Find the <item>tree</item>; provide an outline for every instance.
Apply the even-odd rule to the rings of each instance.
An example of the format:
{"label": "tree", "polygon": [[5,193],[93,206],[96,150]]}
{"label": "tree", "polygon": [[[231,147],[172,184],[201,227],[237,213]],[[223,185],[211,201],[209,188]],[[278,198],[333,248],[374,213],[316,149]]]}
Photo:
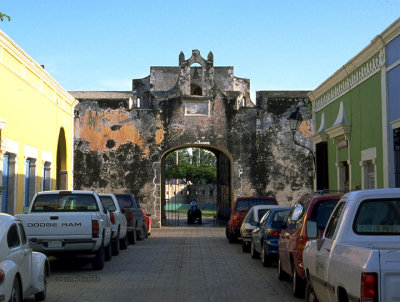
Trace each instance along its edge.
{"label": "tree", "polygon": [[[213,153],[203,149],[194,148],[190,154],[188,149],[183,149],[170,153],[166,158],[165,175],[166,179],[181,179],[187,184],[208,184],[216,182],[216,159]],[[178,165],[176,161],[176,152],[178,152]],[[198,156],[200,152],[200,161],[198,161]]]}
{"label": "tree", "polygon": [[0,14],[0,19],[2,23],[4,20],[4,19],[8,19],[9,22],[11,19],[11,17],[7,15],[2,13],[1,11]]}

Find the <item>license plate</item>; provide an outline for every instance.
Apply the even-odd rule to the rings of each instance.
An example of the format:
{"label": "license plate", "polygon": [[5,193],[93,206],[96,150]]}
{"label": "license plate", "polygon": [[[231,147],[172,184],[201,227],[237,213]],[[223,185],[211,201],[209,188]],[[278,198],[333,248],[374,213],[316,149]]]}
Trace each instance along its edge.
{"label": "license plate", "polygon": [[62,246],[62,241],[49,241],[48,244],[48,248],[61,248]]}

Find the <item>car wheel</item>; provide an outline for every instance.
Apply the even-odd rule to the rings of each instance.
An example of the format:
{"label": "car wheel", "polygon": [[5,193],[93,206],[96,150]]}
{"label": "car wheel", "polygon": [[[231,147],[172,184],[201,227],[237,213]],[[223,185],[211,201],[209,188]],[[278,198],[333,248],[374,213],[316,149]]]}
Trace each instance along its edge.
{"label": "car wheel", "polygon": [[42,301],[46,299],[47,291],[47,285],[48,277],[47,268],[47,264],[44,268],[43,277],[43,283],[44,287],[43,291],[39,292],[35,294],[35,300],[38,301]]}
{"label": "car wheel", "polygon": [[100,247],[95,254],[95,256],[92,262],[92,265],[93,269],[98,270],[102,270],[104,267],[105,255],[103,243],[102,243]]}
{"label": "car wheel", "polygon": [[251,242],[250,253],[252,258],[255,259],[259,259],[260,257],[260,253],[255,250],[254,242],[252,240]]}
{"label": "car wheel", "polygon": [[319,302],[319,301],[316,296],[310,280],[308,280],[307,283],[306,288],[305,301],[308,302]]}
{"label": "car wheel", "polygon": [[122,239],[120,239],[120,249],[127,249],[127,248],[129,244],[128,236],[128,232],[126,232],[126,234],[124,238]]}
{"label": "car wheel", "polygon": [[108,245],[105,248],[105,261],[110,261],[112,258],[112,241],[110,241]]}
{"label": "car wheel", "polygon": [[13,286],[12,288],[10,297],[9,302],[20,302],[22,301],[21,290],[20,283],[17,277],[15,277],[13,282]]}
{"label": "car wheel", "polygon": [[298,276],[296,268],[293,269],[292,286],[293,295],[299,298],[304,298],[305,289],[304,286],[304,280],[303,280]]}
{"label": "car wheel", "polygon": [[136,238],[136,230],[134,230],[128,233],[128,235],[129,243],[132,244],[136,244],[137,239]]}
{"label": "car wheel", "polygon": [[139,230],[138,236],[138,240],[142,240],[146,238],[147,230],[146,231],[146,226],[143,224],[140,231]]}
{"label": "car wheel", "polygon": [[250,249],[248,245],[243,239],[242,242],[242,251],[246,253],[250,251]]}
{"label": "car wheel", "polygon": [[119,255],[120,251],[120,242],[119,237],[120,233],[118,230],[117,236],[111,243],[112,251],[112,255],[115,256]]}
{"label": "car wheel", "polygon": [[288,278],[288,274],[282,270],[282,264],[281,266],[280,256],[278,259],[278,271],[277,269],[278,279],[281,280],[287,280]]}
{"label": "car wheel", "polygon": [[271,259],[269,255],[267,254],[264,244],[262,244],[261,259],[261,261],[264,267],[268,267],[271,266]]}

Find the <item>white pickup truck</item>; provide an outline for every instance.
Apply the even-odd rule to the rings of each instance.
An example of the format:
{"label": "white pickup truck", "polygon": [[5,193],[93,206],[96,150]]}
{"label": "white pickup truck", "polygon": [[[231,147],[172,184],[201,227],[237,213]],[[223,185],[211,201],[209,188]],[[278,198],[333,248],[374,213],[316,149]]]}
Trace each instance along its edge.
{"label": "white pickup truck", "polygon": [[[322,238],[308,242],[303,252],[303,263],[307,278],[306,301],[364,301],[373,302],[400,301],[400,189],[377,189],[351,192],[343,196],[332,213]],[[316,223],[312,221],[307,221],[307,233],[309,237],[316,238]]]}
{"label": "white pickup truck", "polygon": [[111,223],[97,193],[90,191],[50,191],[40,192],[35,195],[29,207],[23,210],[25,214],[16,215],[22,222],[26,231],[27,236],[31,243],[32,249],[50,255],[56,255],[68,253],[73,255],[86,254],[94,255],[92,262],[93,269],[102,269],[104,266],[104,260],[111,256],[111,248],[110,244],[111,232]]}

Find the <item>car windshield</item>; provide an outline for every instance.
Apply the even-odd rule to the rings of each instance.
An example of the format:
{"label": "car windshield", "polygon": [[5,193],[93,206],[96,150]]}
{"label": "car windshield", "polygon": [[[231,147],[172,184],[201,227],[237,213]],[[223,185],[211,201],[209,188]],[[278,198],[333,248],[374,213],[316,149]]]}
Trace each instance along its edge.
{"label": "car windshield", "polygon": [[247,211],[252,207],[256,205],[276,205],[276,203],[275,199],[257,198],[250,198],[248,199],[239,199],[235,209],[237,211]]}
{"label": "car windshield", "polygon": [[265,214],[271,209],[259,209],[258,212],[258,217],[259,221],[257,222],[261,222],[261,220],[264,216],[264,214]]}
{"label": "car windshield", "polygon": [[88,212],[99,211],[98,205],[94,196],[90,194],[65,194],[67,195],[59,194],[47,194],[45,195],[37,195],[33,203],[32,207],[31,212]]}
{"label": "car windshield", "polygon": [[128,208],[132,207],[132,201],[129,195],[116,195],[117,200],[120,207],[123,208]]}
{"label": "car windshield", "polygon": [[353,228],[356,233],[361,234],[386,235],[400,235],[400,199],[385,199],[381,200],[375,199],[373,200],[365,200],[360,204],[354,223]]}
{"label": "car windshield", "polygon": [[115,206],[113,200],[111,196],[99,196],[102,203],[105,209],[115,209]]}
{"label": "car windshield", "polygon": [[339,200],[339,198],[335,198],[331,199],[324,199],[317,202],[313,208],[312,213],[310,219],[316,221],[317,223],[317,227],[322,230],[325,229],[327,223],[332,212],[336,205]]}
{"label": "car windshield", "polygon": [[273,216],[272,221],[272,222],[274,221],[285,222],[290,212],[290,209],[286,209],[288,210],[284,210],[276,211]]}
{"label": "car windshield", "polygon": [[261,219],[260,222],[260,224],[265,224],[268,219],[269,215],[271,214],[271,210],[267,210],[267,211]]}

